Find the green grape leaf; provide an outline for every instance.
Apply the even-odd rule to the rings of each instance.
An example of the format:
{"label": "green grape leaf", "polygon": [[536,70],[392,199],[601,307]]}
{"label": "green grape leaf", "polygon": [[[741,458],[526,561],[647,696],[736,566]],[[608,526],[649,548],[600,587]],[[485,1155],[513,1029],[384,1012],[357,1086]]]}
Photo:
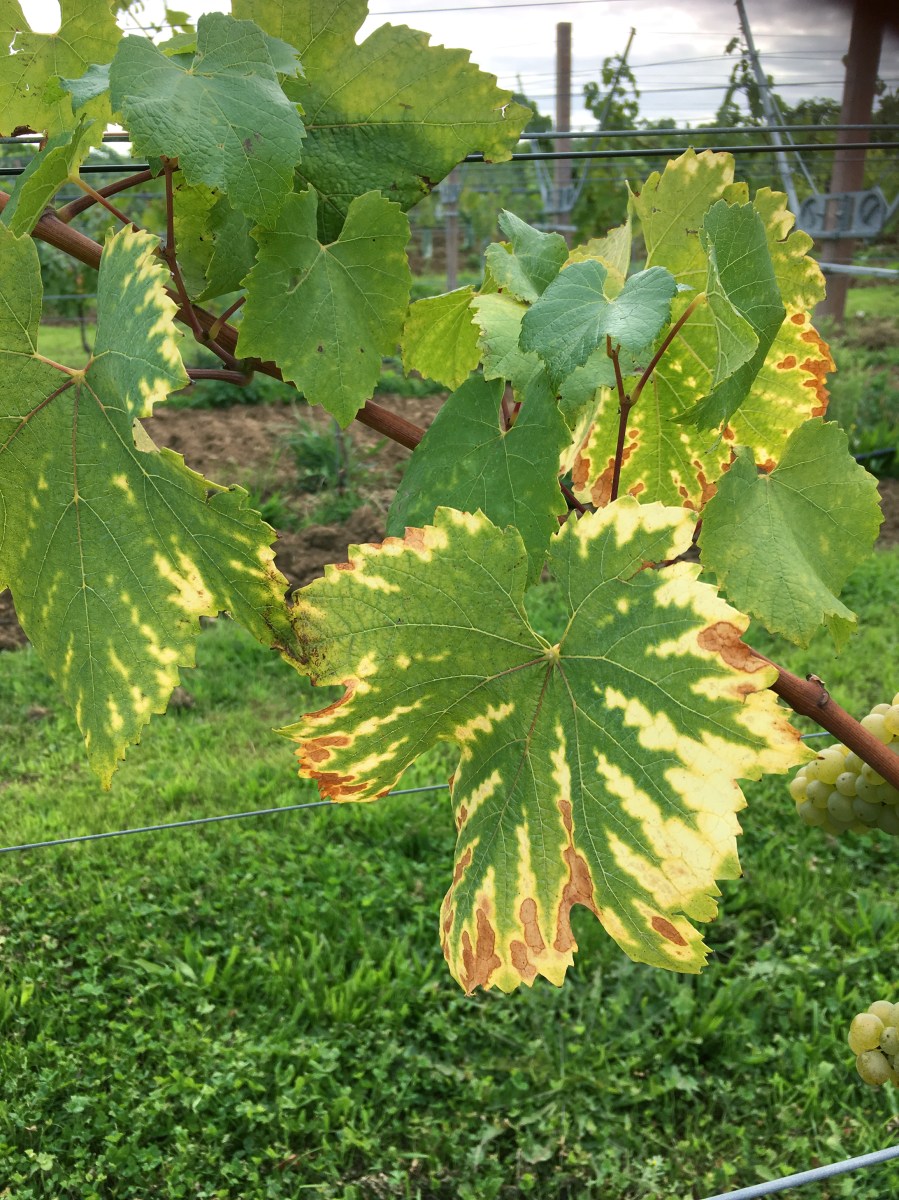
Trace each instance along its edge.
{"label": "green grape leaf", "polygon": [[190,184],[179,174],[174,177],[173,196],[173,219],[178,261],[189,296],[197,298],[206,286],[206,274],[214,248],[214,236],[210,226],[211,215],[219,199],[220,193],[204,184]]}
{"label": "green grape leaf", "polygon": [[408,220],[399,207],[373,192],[353,200],[338,240],[323,246],[317,236],[318,194],[312,189],[288,197],[276,231],[255,230],[259,246],[256,264],[246,281],[247,295],[238,344],[239,355],[276,361],[286,380],[293,381],[312,403],[321,403],[345,427],[374,389],[381,370],[381,354],[393,352],[400,336],[412,279],[404,250],[409,236]]}
{"label": "green grape leaf", "polygon": [[104,95],[109,89],[109,75],[110,63],[91,64],[82,75],[75,79],[60,78],[60,85],[71,97],[72,108],[76,112]]}
{"label": "green grape leaf", "polygon": [[500,229],[509,239],[509,243],[499,243],[488,246],[485,255],[485,261],[498,287],[521,301],[534,302],[558,275],[568,256],[568,247],[561,234],[542,232],[532,227],[510,212],[503,210],[498,219]]}
{"label": "green grape leaf", "polygon": [[603,289],[607,274],[606,267],[595,259],[573,263],[560,273],[522,318],[520,345],[523,350],[536,352],[543,361],[554,385],[558,386],[578,367],[583,366],[594,351],[604,346],[607,338],[627,351],[638,353],[652,343],[668,320],[676,286],[674,278],[663,268],[654,267],[630,277],[618,296],[612,301],[606,299]]}
{"label": "green grape leaf", "polygon": [[263,32],[251,22],[235,20],[226,14],[213,13],[200,17],[197,30],[197,53],[188,65],[179,58],[169,58],[145,37],[126,37],[121,42],[110,71],[112,104],[123,116],[138,153],[176,158],[188,183],[203,183],[226,193],[232,206],[261,222],[273,224],[293,184],[294,168],[303,153],[304,126],[297,109],[282,92]]}
{"label": "green grape leaf", "polygon": [[407,374],[413,370],[452,389],[459,387],[479,363],[478,328],[474,323],[471,306],[474,290],[470,285],[444,294],[419,300],[410,307],[403,331],[402,354],[404,370]]}
{"label": "green grape leaf", "polygon": [[103,128],[99,122],[89,121],[82,118],[74,129],[50,137],[41,151],[35,155],[19,178],[0,219],[16,236],[30,233],[57,192],[78,169],[90,151],[92,144],[100,144]]}
{"label": "green grape leaf", "polygon": [[189,470],[179,455],[155,447],[139,423],[170,392],[186,385],[173,319],[176,305],[165,293],[168,274],[157,256],[158,239],[127,229],[107,240],[99,270],[97,332],[93,355],[83,369],[57,368],[36,351],[41,299],[39,262],[33,242],[0,229],[0,462],[0,576],[12,593],[19,621],[77,717],[93,768],[107,785],[127,746],[137,741],[153,713],[163,712],[183,666],[192,666],[200,619],[227,610],[262,642],[290,654],[294,636],[284,598],[285,580],[273,566],[272,530],[247,508],[244,490],[222,488]]}
{"label": "green grape leaf", "polygon": [[765,226],[756,209],[750,204],[739,205],[720,200],[704,216],[700,239],[708,258],[707,300],[714,322],[717,352],[713,360],[711,388],[708,394],[681,414],[679,419],[702,429],[713,428],[727,422],[745,398],[764,362],[786,314],[769,252]]}
{"label": "green grape leaf", "polygon": [[[60,0],[61,21],[59,31],[49,35],[32,32],[16,0],[0,0],[0,40],[4,46],[14,48],[0,62],[0,134],[10,135],[19,129],[30,129],[52,135],[75,125],[71,97],[60,82],[62,77],[81,76],[90,64],[109,62],[122,35],[108,0]],[[108,101],[101,97],[87,108],[86,116],[105,120],[109,117]]]}
{"label": "green grape leaf", "polygon": [[731,599],[771,630],[805,646],[824,623],[840,648],[856,624],[855,615],[837,599],[847,578],[870,552],[882,520],[875,481],[850,455],[847,434],[836,424],[815,419],[805,423],[789,437],[778,465],[768,474],[758,472],[751,451],[742,448],[705,510],[699,541],[703,565],[714,574]]}
{"label": "green grape leaf", "polygon": [[350,547],[350,560],[296,594],[306,664],[316,683],[345,685],[344,698],[283,731],[297,742],[301,770],[332,800],[371,800],[388,793],[414,758],[442,739],[458,742],[462,753],[452,786],[458,836],[453,880],[441,913],[441,935],[450,970],[466,991],[495,985],[508,991],[541,975],[560,985],[576,948],[569,917],[574,904],[584,904],[632,959],[680,971],[700,970],[708,953],[693,923],[715,916],[716,879],[738,876],[736,813],[745,803],[735,780],[788,769],[808,755],[768,689],[777,670],[755,657],[740,639],[749,621],[721,600],[714,588],[697,580],[699,565],[683,563],[657,571],[650,566],[682,553],[690,544],[694,521],[684,510],[623,500],[568,524],[551,539],[550,564],[567,608],[558,643],[551,645],[531,628],[524,608],[527,556],[515,530],[500,531],[483,516],[440,509],[432,525],[376,546]]}
{"label": "green grape leaf", "polygon": [[240,210],[232,208],[225,197],[220,197],[210,216],[210,229],[212,236],[212,252],[206,268],[206,285],[197,298],[203,302],[239,290],[256,261],[256,245],[252,235],[252,224]]}
{"label": "green grape leaf", "polygon": [[189,294],[199,300],[205,301],[237,290],[255,262],[256,243],[251,236],[252,223],[242,212],[231,207],[226,197],[202,184],[189,184],[180,178],[173,190],[175,229],[179,263]]}
{"label": "green grape leaf", "polygon": [[504,380],[486,381],[480,374],[472,377],[447,399],[409,461],[389,514],[387,530],[389,535],[401,535],[406,527],[430,523],[436,509],[444,506],[468,512],[482,511],[497,526],[515,525],[529,555],[528,581],[539,579],[550,537],[567,508],[558,485],[559,455],[570,439],[542,370],[523,392],[520,411],[514,425],[506,432],[500,425],[500,408],[504,390]]}
{"label": "green grape leaf", "polygon": [[320,214],[322,238],[336,239],[352,198],[376,189],[408,209],[418,202],[472,150],[482,151],[490,162],[507,160],[532,112],[512,102],[511,93],[496,88],[496,79],[469,63],[469,52],[429,46],[429,36],[402,26],[382,25],[358,45],[355,37],[367,14],[366,0],[234,0],[234,16],[251,18],[266,30],[296,46],[305,68],[305,80],[285,81],[285,92],[305,110],[308,137],[298,175],[301,181],[315,187],[322,199]]}

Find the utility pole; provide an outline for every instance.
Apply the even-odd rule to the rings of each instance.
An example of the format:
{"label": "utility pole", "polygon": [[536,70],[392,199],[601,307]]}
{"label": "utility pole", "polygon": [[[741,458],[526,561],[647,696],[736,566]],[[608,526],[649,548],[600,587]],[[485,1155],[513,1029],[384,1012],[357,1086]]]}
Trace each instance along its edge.
{"label": "utility pole", "polygon": [[[758,86],[761,101],[766,120],[770,127],[781,123],[777,118],[767,80],[759,60],[743,0],[735,0],[742,32],[744,37]],[[775,156],[790,209],[796,215],[799,210],[799,205],[787,156],[783,149],[784,142],[780,132],[770,131],[769,136],[776,147]]]}
{"label": "utility pole", "polygon": [[458,205],[462,187],[458,166],[440,183],[438,190],[444,215],[445,245],[446,291],[456,290],[458,278]]}
{"label": "utility pole", "polygon": [[[571,127],[571,57],[572,25],[566,21],[556,25],[556,131],[568,132]],[[551,222],[557,224],[567,238],[572,200],[572,181],[571,160],[566,158],[555,159],[552,211],[547,214]],[[560,139],[555,144],[556,151],[567,153],[572,149],[570,139]]]}
{"label": "utility pole", "polygon": [[[887,10],[887,4],[855,0],[846,68],[840,123],[850,125],[867,125],[871,121],[875,87]],[[857,143],[859,148],[835,152],[830,187],[831,194],[856,192],[863,189],[866,149],[871,134],[868,129],[845,130],[840,140]],[[816,316],[826,316],[839,325],[843,323],[849,278],[846,274],[836,274],[828,278],[826,299],[817,307]],[[855,242],[850,238],[841,238],[832,242],[828,252],[830,260],[838,264],[851,264]],[[827,223],[831,229],[839,227],[839,194],[828,203]]]}

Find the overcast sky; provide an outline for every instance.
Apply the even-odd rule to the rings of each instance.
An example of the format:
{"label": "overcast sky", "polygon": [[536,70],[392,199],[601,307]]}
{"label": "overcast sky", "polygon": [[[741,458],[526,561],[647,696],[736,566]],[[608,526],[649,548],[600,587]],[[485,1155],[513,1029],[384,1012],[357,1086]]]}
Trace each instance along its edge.
{"label": "overcast sky", "polygon": [[[589,127],[590,117],[582,105],[583,83],[597,78],[603,57],[624,51],[631,27],[637,30],[629,59],[640,89],[640,116],[651,119],[669,116],[690,124],[711,119],[721,100],[733,60],[722,53],[729,40],[740,32],[737,11],[731,0],[692,0],[688,3],[660,3],[649,0],[555,0],[549,2],[493,0],[369,0],[373,14],[362,27],[360,38],[383,23],[406,24],[432,34],[432,42],[471,50],[473,62],[498,76],[501,85],[517,91],[519,83],[544,112],[555,112],[555,39],[557,22],[571,22],[573,48],[572,126]],[[832,0],[744,0],[763,66],[787,101],[812,96],[841,96],[844,71],[841,60],[848,46],[851,6]],[[58,24],[58,5],[52,0],[22,0],[22,8],[35,27],[50,31]],[[879,74],[894,88],[899,81],[899,37],[887,33]],[[186,9],[194,16],[209,10],[228,11],[227,0],[169,0],[174,7]],[[146,10],[151,12],[159,0],[147,0]]]}

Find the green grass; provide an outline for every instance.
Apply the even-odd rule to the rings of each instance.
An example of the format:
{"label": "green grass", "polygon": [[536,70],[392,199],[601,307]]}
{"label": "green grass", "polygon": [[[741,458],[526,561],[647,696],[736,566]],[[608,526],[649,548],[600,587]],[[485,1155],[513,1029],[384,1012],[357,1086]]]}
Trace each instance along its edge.
{"label": "green grass", "polygon": [[[437,941],[437,911],[449,879],[453,835],[447,795],[441,792],[3,856],[0,990],[0,1194],[17,1200],[180,1197],[471,1200],[532,1196],[557,1200],[697,1197],[891,1144],[899,1111],[895,1090],[870,1091],[857,1080],[844,1038],[850,1018],[874,998],[895,995],[895,843],[882,835],[836,841],[798,826],[781,780],[750,785],[742,842],[743,879],[723,885],[722,916],[707,931],[715,955],[702,977],[679,977],[629,963],[584,909],[574,915],[580,950],[566,984],[464,998],[447,975]],[[184,679],[195,703],[154,721],[143,746],[133,749],[109,793],[101,792],[85,766],[77,733],[30,651],[0,656],[0,840],[3,844],[313,799],[312,787],[294,777],[290,745],[269,732],[313,704],[307,683],[228,623],[216,623],[201,638],[199,668]],[[877,554],[854,576],[845,598],[861,614],[862,631],[839,660],[822,637],[803,653],[755,633],[752,640],[796,671],[816,670],[839,700],[858,712],[898,688],[899,632],[891,618],[899,588],[899,550]],[[833,1179],[814,1195],[880,1200],[899,1188],[899,1166]],[[452,758],[436,753],[407,774],[406,786],[446,779]],[[556,616],[551,588],[532,603],[534,622],[549,628]]]}
{"label": "green grass", "polygon": [[846,309],[846,316],[862,319],[869,318],[890,318],[899,323],[899,285],[895,280],[891,280],[864,287],[850,287],[847,294]]}

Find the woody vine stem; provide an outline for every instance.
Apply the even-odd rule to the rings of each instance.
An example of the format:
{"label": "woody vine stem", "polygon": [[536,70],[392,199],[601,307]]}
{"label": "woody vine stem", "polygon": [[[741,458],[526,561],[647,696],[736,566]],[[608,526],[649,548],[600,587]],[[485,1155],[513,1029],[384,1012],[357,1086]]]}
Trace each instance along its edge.
{"label": "woody vine stem", "polygon": [[[227,321],[241,304],[233,304],[219,316],[190,301],[177,263],[172,204],[172,179],[178,165],[169,159],[164,164],[168,237],[160,253],[173,278],[169,294],[178,306],[177,318],[191,329],[198,343],[211,349],[223,363],[223,368],[190,370],[190,378],[218,378],[238,385],[246,382],[254,370],[282,381],[275,363],[236,359],[238,330]],[[776,663],[772,663],[779,675],[770,688],[798,714],[808,717],[845,744],[892,785],[899,788],[899,756],[875,738],[829,696],[824,684],[813,675],[804,681]],[[34,228],[32,235],[94,270],[99,270],[102,245],[71,226],[69,222],[95,204],[102,204],[120,220],[130,222],[125,214],[109,203],[109,198],[148,182],[154,175],[144,170],[96,191],[92,190],[57,210],[47,208]],[[699,294],[676,321],[630,395],[625,392],[617,347],[607,340],[607,352],[614,366],[619,403],[619,423],[610,500],[618,498],[628,417],[662,357],[705,296]],[[425,435],[421,427],[369,400],[355,417],[363,424],[412,451]],[[569,512],[583,513],[585,508],[562,483],[561,488],[569,504]],[[9,194],[0,190],[0,213],[9,201]],[[750,648],[749,653],[759,660],[770,661]],[[509,412],[504,423],[511,424],[517,414]]]}

